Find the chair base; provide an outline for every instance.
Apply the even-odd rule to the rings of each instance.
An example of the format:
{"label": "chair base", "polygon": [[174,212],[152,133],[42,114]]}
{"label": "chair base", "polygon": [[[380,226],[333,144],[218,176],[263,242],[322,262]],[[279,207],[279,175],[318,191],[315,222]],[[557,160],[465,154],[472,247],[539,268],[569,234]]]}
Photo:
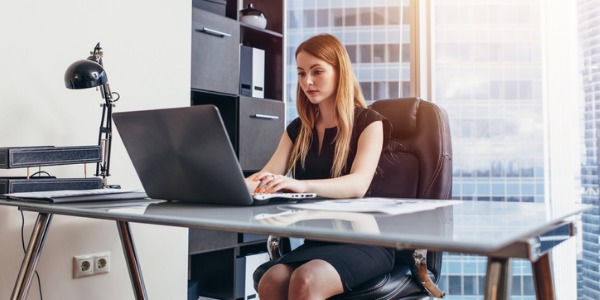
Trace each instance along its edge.
{"label": "chair base", "polygon": [[381,300],[394,299],[421,299],[429,296],[427,293],[423,292],[423,288],[419,285],[415,281],[408,266],[401,266],[395,268],[389,273],[364,283],[352,291],[339,295],[335,296],[329,299],[336,300],[373,300],[377,299]]}

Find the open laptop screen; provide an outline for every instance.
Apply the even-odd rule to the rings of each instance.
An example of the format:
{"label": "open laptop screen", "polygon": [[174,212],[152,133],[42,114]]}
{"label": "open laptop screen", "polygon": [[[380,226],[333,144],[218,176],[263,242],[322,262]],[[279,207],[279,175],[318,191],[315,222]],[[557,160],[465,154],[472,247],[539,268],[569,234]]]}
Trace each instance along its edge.
{"label": "open laptop screen", "polygon": [[253,201],[246,187],[242,171],[217,108],[212,105],[198,105],[189,107],[122,112],[113,113],[113,119],[141,182],[148,196],[155,199],[188,201],[211,204],[250,205]]}

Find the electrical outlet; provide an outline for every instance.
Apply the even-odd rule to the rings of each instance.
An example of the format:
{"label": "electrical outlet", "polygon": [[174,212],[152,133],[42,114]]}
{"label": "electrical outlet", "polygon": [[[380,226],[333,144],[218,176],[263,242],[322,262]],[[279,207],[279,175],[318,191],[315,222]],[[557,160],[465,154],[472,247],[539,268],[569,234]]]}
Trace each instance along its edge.
{"label": "electrical outlet", "polygon": [[77,278],[100,274],[108,273],[110,270],[110,252],[98,252],[100,253],[81,255],[73,257],[73,278]]}
{"label": "electrical outlet", "polygon": [[110,252],[102,252],[104,253],[100,253],[94,254],[94,274],[108,273],[110,270]]}
{"label": "electrical outlet", "polygon": [[73,257],[73,278],[77,278],[94,275],[94,257],[91,255],[81,255]]}

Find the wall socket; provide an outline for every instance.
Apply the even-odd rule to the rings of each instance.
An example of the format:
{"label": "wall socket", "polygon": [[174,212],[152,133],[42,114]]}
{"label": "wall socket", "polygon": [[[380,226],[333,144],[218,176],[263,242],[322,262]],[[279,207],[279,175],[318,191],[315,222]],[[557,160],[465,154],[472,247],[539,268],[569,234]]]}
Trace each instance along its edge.
{"label": "wall socket", "polygon": [[80,255],[73,257],[73,278],[77,278],[101,274],[108,273],[110,270],[110,252],[100,252],[100,253]]}

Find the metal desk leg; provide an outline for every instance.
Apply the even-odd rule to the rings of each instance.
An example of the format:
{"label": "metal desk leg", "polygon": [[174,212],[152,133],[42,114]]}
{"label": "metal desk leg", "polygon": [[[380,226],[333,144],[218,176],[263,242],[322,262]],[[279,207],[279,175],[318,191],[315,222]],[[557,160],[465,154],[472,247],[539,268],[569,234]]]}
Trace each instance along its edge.
{"label": "metal desk leg", "polygon": [[484,299],[489,300],[509,300],[511,284],[510,263],[510,258],[502,258],[488,257],[487,266],[487,272],[484,295]]}
{"label": "metal desk leg", "polygon": [[550,260],[550,253],[545,253],[544,255],[540,256],[538,260],[532,263],[532,267],[535,290],[536,290],[536,299],[541,300],[551,300],[555,299],[554,290],[553,278]]}
{"label": "metal desk leg", "polygon": [[53,215],[48,213],[39,213],[29,241],[28,247],[22,262],[21,268],[15,284],[11,298],[11,300],[23,300],[27,297],[30,285],[37,266],[44,243],[50,222]]}
{"label": "metal desk leg", "polygon": [[124,221],[117,221],[117,225],[122,245],[127,263],[131,282],[137,300],[144,300],[148,299],[146,292],[138,259],[133,240],[131,234],[129,223]]}

